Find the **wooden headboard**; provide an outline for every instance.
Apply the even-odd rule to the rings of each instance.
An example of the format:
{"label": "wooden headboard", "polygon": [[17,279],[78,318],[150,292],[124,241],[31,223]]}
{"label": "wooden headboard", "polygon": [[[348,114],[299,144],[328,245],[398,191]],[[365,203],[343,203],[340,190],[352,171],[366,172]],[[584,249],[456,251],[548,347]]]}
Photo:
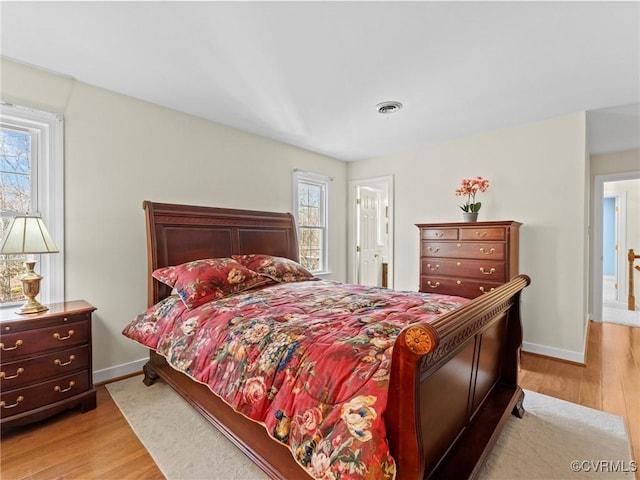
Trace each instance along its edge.
{"label": "wooden headboard", "polygon": [[294,218],[290,213],[280,213],[159,203],[143,201],[146,219],[147,246],[148,258],[148,306],[153,305],[170,294],[170,288],[154,279],[151,275],[154,270],[158,268],[205,258],[227,257],[234,254],[260,253],[284,257],[299,261],[297,234]]}

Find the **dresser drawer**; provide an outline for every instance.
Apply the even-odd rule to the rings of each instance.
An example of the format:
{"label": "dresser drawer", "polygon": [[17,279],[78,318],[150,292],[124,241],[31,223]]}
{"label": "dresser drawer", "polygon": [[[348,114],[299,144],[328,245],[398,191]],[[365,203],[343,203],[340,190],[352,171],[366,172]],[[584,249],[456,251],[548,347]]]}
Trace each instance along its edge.
{"label": "dresser drawer", "polygon": [[430,228],[428,229],[421,229],[421,239],[426,240],[458,240],[458,228]]}
{"label": "dresser drawer", "polygon": [[463,240],[479,241],[496,240],[506,240],[506,229],[502,227],[489,227],[487,228],[462,228],[460,232],[460,239]]}
{"label": "dresser drawer", "polygon": [[501,285],[503,282],[482,281],[430,276],[421,276],[420,285],[420,291],[427,293],[442,293],[459,296],[467,298],[474,298],[495,288]]}
{"label": "dresser drawer", "polygon": [[480,259],[500,260],[505,260],[505,244],[497,242],[422,242],[421,251],[421,255],[426,257],[447,258]]}
{"label": "dresser drawer", "polygon": [[90,324],[87,320],[82,322],[68,323],[64,323],[35,330],[28,330],[11,333],[3,334],[0,345],[3,363],[26,355],[37,353],[43,353],[49,350],[59,349],[81,344],[88,343],[90,336]]}
{"label": "dresser drawer", "polygon": [[0,372],[0,390],[2,391],[13,388],[21,387],[43,379],[51,378],[70,373],[77,370],[83,369],[87,369],[89,365],[89,345],[82,346],[55,352],[45,355],[39,356],[3,363]]}
{"label": "dresser drawer", "polygon": [[4,418],[60,401],[64,400],[78,394],[89,390],[89,371],[81,371],[74,374],[63,376],[52,380],[27,387],[4,391],[0,392],[0,417]]}
{"label": "dresser drawer", "polygon": [[474,278],[484,280],[506,282],[506,263],[501,261],[439,258],[422,258],[421,272],[426,275],[449,276]]}

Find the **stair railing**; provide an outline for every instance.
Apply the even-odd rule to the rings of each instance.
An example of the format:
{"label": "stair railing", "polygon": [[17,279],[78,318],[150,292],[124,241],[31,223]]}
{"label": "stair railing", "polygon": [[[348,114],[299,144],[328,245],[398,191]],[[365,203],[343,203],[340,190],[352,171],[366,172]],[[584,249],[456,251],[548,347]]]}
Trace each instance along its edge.
{"label": "stair railing", "polygon": [[636,255],[633,249],[629,249],[628,255],[629,267],[629,273],[628,306],[628,310],[635,310],[634,282],[634,269],[640,271],[640,265],[633,265],[636,259],[640,258],[640,255]]}

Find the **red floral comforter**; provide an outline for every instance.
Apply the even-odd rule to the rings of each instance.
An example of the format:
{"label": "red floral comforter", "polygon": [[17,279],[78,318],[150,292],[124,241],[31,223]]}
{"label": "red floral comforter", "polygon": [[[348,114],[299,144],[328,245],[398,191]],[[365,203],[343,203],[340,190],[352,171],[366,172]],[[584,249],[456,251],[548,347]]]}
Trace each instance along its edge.
{"label": "red floral comforter", "polygon": [[173,367],[208,385],[211,390],[244,415],[263,424],[272,437],[288,445],[295,459],[316,479],[390,479],[395,477],[395,463],[389,452],[384,423],[392,348],[395,338],[405,325],[419,321],[428,321],[469,301],[460,297],[402,292],[322,280],[278,284],[210,302],[189,311],[177,295],[168,297],[139,316],[123,330],[122,334],[162,354]]}

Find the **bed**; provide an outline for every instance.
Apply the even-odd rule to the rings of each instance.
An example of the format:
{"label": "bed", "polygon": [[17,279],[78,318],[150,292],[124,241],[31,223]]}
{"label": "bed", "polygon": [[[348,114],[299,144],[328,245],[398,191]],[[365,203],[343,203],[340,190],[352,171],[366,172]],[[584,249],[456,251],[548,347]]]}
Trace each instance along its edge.
{"label": "bed", "polygon": [[[401,480],[431,478],[474,478],[498,437],[510,414],[522,417],[524,392],[517,384],[522,333],[520,315],[520,294],[530,281],[524,274],[476,299],[462,301],[449,311],[422,321],[412,320],[393,331],[392,347],[385,350],[389,356],[385,378],[386,409],[377,415],[385,434],[392,465],[385,463],[363,478],[395,478]],[[291,214],[146,202],[142,205],[145,211],[148,254],[148,307],[153,311],[180,304],[169,283],[160,282],[153,275],[156,271],[204,259],[243,258],[258,254],[298,262],[298,245],[295,223]],[[321,439],[317,437],[292,449],[276,434],[277,428],[270,429],[231,406],[188,369],[169,364],[167,351],[150,347],[150,358],[144,368],[144,383],[150,385],[159,378],[168,384],[239,448],[272,479],[320,478],[358,478],[361,472],[355,467],[328,470],[325,474],[316,474],[304,452],[311,453]],[[285,299],[287,285],[270,282],[213,303],[219,311],[231,311],[229,303],[253,304],[268,294]],[[309,291],[324,292],[324,288],[340,288],[338,283],[305,278],[298,288]],[[430,296],[379,289],[372,293],[381,298],[400,297],[403,303]],[[349,404],[359,421],[370,411],[369,420],[377,414],[360,399],[374,397],[362,395],[357,402]],[[359,287],[344,285],[350,300],[361,297]],[[453,305],[456,299],[445,296],[431,301]],[[278,413],[288,421],[287,428],[293,421],[279,409]],[[305,383],[306,387],[318,390],[324,387]],[[367,305],[363,311],[369,315],[374,307]],[[333,295],[317,293],[328,301]],[[358,426],[353,436],[364,434]]]}

